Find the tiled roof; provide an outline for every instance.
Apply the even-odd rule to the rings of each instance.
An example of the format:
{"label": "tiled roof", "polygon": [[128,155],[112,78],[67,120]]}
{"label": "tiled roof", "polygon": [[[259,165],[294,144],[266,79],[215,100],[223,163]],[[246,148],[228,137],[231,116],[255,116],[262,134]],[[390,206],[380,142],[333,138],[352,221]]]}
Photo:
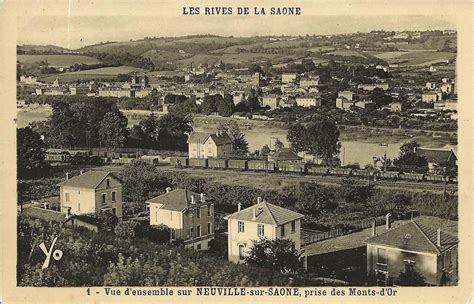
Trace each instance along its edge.
{"label": "tiled roof", "polygon": [[410,251],[435,253],[438,254],[458,243],[458,238],[441,230],[441,246],[437,247],[437,230],[416,222],[417,221],[411,221],[406,224],[389,230],[384,233],[369,238],[365,243],[372,244],[384,245]]}
{"label": "tiled roof", "polygon": [[191,203],[191,196],[194,195],[196,203],[200,203],[200,198],[201,198],[200,194],[192,192],[188,190],[182,189],[176,189],[174,190],[151,199],[146,202],[151,203],[156,203],[164,205],[160,208],[162,209],[177,211],[182,211],[188,207]]}
{"label": "tiled roof", "polygon": [[62,223],[66,221],[66,214],[57,211],[35,207],[27,207],[23,209],[22,215],[47,221]]}
{"label": "tiled roof", "polygon": [[89,171],[80,175],[72,177],[67,180],[60,183],[57,185],[81,188],[95,189],[108,175],[113,175],[109,172],[96,170],[98,171]]}
{"label": "tiled roof", "polygon": [[217,144],[215,145],[230,144],[232,143],[232,139],[231,138],[228,134],[224,132],[225,133],[223,133],[219,135],[215,134],[211,134],[210,136],[214,141]]}
{"label": "tiled roof", "polygon": [[204,144],[210,136],[216,144],[217,145],[228,144],[232,143],[232,140],[229,135],[225,132],[219,135],[213,133],[193,132],[188,139],[188,143],[197,143]]}
{"label": "tiled roof", "polygon": [[452,150],[429,149],[426,148],[417,148],[416,150],[416,154],[421,157],[423,157],[430,163],[442,163],[448,161],[452,157],[456,158]]}
{"label": "tiled roof", "polygon": [[[266,202],[262,202],[232,214],[227,217],[229,219],[234,219],[239,220],[250,221],[278,226],[304,217],[304,215],[298,213],[275,205]],[[256,209],[256,217],[254,221],[253,217],[253,210]]]}
{"label": "tiled roof", "polygon": [[302,158],[297,155],[297,154],[290,149],[288,148],[281,148],[273,154],[272,157],[275,161],[295,160],[301,160]]}

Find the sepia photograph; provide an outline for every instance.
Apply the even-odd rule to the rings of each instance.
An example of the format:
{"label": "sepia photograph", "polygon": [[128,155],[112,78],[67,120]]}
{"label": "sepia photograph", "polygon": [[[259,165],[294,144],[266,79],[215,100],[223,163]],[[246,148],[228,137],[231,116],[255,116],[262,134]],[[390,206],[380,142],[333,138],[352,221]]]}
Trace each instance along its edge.
{"label": "sepia photograph", "polygon": [[[354,296],[375,295],[370,287],[456,287],[463,278],[460,274],[458,224],[458,79],[457,67],[458,35],[456,22],[446,16],[408,15],[375,16],[339,15],[306,16],[300,8],[300,16],[276,17],[271,25],[261,20],[262,9],[250,9],[251,17],[232,16],[224,25],[225,12],[237,15],[238,9],[209,10],[182,6],[177,19],[149,16],[49,16],[17,17],[16,64],[16,181],[17,187],[16,250],[16,287],[130,287],[142,293],[142,287],[273,287],[265,290],[265,296],[288,296],[297,291],[289,287],[313,287],[302,294],[304,298],[320,295],[314,287],[362,287],[351,291]],[[298,9],[268,7],[266,14],[295,15]],[[216,289],[197,290],[204,294],[215,295]]]}

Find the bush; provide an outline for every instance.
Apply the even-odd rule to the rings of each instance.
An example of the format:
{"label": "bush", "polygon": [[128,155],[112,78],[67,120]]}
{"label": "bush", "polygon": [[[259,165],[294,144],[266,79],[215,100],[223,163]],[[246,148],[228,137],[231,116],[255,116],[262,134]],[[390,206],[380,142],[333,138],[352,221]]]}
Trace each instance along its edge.
{"label": "bush", "polygon": [[119,237],[124,237],[135,238],[137,235],[139,231],[140,225],[138,222],[131,220],[127,221],[122,221],[117,224],[114,229],[115,234]]}

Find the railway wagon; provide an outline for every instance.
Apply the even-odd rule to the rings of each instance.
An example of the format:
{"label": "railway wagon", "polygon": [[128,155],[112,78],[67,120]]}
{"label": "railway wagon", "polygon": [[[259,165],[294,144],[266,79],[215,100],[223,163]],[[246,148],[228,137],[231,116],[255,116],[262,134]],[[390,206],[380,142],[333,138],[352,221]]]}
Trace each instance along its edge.
{"label": "railway wagon", "polygon": [[160,163],[160,156],[158,156],[144,155],[140,157],[140,160],[147,163],[154,165],[159,165]]}
{"label": "railway wagon", "polygon": [[301,162],[280,161],[279,161],[278,164],[278,171],[283,172],[290,172],[305,173],[305,164]]}
{"label": "railway wagon", "polygon": [[208,167],[210,168],[214,168],[227,169],[228,160],[227,159],[215,158],[209,158],[208,161]]}
{"label": "railway wagon", "polygon": [[370,170],[360,169],[359,170],[355,170],[351,173],[355,176],[363,177],[367,177],[366,178],[374,175],[374,172]]}
{"label": "railway wagon", "polygon": [[187,157],[173,156],[174,157],[170,157],[170,164],[176,166],[188,167],[189,165],[189,160]]}
{"label": "railway wagon", "polygon": [[307,166],[307,171],[309,174],[322,175],[326,175],[330,174],[330,168],[326,167],[312,166]]}
{"label": "railway wagon", "polygon": [[413,181],[422,181],[425,179],[425,175],[420,173],[403,173],[400,175],[400,179],[404,180]]}
{"label": "railway wagon", "polygon": [[353,170],[350,168],[333,168],[331,169],[330,170],[330,174],[334,175],[343,176],[349,176],[353,175]]}
{"label": "railway wagon", "polygon": [[194,167],[207,168],[208,166],[208,159],[200,158],[189,158],[189,165],[190,167]]}
{"label": "railway wagon", "polygon": [[247,170],[248,168],[248,160],[236,159],[229,159],[228,162],[228,168],[230,169],[243,170]]}
{"label": "railway wagon", "polygon": [[428,181],[435,182],[448,182],[449,180],[448,176],[447,178],[446,176],[433,174],[434,175],[425,175],[425,179]]}
{"label": "railway wagon", "polygon": [[45,161],[50,162],[68,162],[70,161],[72,157],[70,154],[66,153],[58,153],[60,154],[54,153],[46,153],[45,156]]}
{"label": "railway wagon", "polygon": [[379,174],[380,177],[386,179],[398,179],[400,175],[400,173],[396,171],[381,171]]}
{"label": "railway wagon", "polygon": [[120,157],[122,158],[116,158],[112,159],[112,163],[121,164],[128,164],[134,161],[136,159],[134,158]]}
{"label": "railway wagon", "polygon": [[275,164],[273,161],[259,160],[249,160],[248,163],[248,168],[249,170],[260,171],[275,171]]}

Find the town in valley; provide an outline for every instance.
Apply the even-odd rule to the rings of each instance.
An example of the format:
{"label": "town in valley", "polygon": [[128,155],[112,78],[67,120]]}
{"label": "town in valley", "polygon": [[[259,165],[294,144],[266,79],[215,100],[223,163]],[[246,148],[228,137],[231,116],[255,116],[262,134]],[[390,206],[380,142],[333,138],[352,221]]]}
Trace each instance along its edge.
{"label": "town in valley", "polygon": [[[177,37],[150,37],[100,43],[73,49],[51,45],[17,44],[17,236],[17,285],[59,287],[98,286],[221,286],[225,287],[380,286],[456,286],[459,280],[458,255],[457,79],[456,74],[457,33],[453,30],[424,30],[414,31],[393,31],[383,30],[327,35],[229,37],[206,34]],[[43,247],[62,251],[46,258]]]}

